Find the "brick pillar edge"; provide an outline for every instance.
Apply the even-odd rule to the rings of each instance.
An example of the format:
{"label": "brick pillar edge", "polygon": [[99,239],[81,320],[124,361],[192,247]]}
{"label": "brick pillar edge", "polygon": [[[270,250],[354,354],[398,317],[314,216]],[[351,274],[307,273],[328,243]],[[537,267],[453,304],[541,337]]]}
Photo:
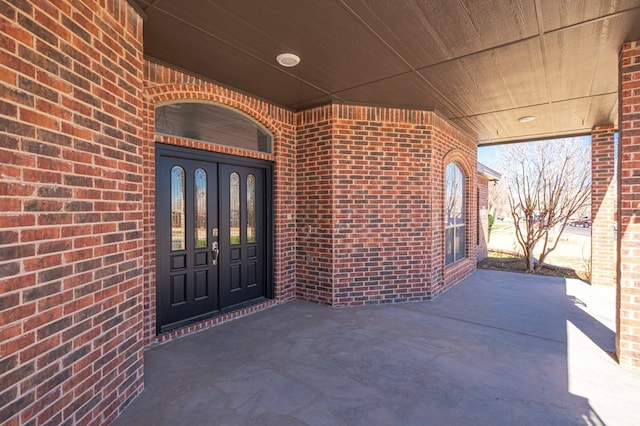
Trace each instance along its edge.
{"label": "brick pillar edge", "polygon": [[617,322],[616,351],[621,365],[640,367],[640,199],[638,195],[640,191],[640,41],[623,43],[620,55],[619,68],[619,163],[618,261]]}
{"label": "brick pillar edge", "polygon": [[614,161],[614,136],[615,130],[613,125],[593,127],[592,132],[591,157],[592,177],[591,204],[592,220],[593,218],[591,237],[591,285],[608,286],[614,286],[616,281],[616,251],[615,232],[616,183],[614,177],[615,166]]}

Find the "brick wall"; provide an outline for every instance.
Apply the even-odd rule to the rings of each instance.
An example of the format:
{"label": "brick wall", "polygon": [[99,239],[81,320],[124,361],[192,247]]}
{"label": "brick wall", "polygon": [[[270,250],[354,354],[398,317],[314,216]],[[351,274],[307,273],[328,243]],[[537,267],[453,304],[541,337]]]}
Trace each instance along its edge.
{"label": "brick wall", "polygon": [[592,131],[591,145],[592,173],[591,207],[592,215],[591,244],[591,281],[592,285],[614,286],[616,282],[616,249],[614,224],[616,203],[616,182],[614,178],[615,165],[614,161],[614,136],[615,130],[613,125],[595,127]]}
{"label": "brick wall", "polygon": [[298,228],[296,293],[298,298],[329,304],[333,304],[333,263],[334,259],[333,242],[333,204],[334,194],[333,181],[334,149],[333,144],[334,122],[330,105],[298,113],[296,118],[297,132],[296,155],[297,189],[297,228]]}
{"label": "brick wall", "polygon": [[[144,65],[144,104],[145,108],[144,157],[144,203],[145,207],[144,228],[145,241],[144,282],[145,341],[147,345],[167,340],[265,308],[276,302],[289,300],[295,297],[295,258],[296,236],[295,218],[296,214],[295,191],[296,186],[295,163],[295,125],[293,112],[158,64],[146,61]],[[155,242],[155,146],[157,142],[270,161],[274,162],[274,184],[275,188],[274,211],[274,239],[275,243],[274,260],[274,301],[270,301],[182,328],[156,337]],[[159,103],[180,100],[196,100],[222,104],[247,114],[268,129],[273,136],[273,153],[263,153],[163,135],[154,134],[154,107]]]}
{"label": "brick wall", "polygon": [[[402,109],[333,104],[298,113],[298,226],[299,234],[298,257],[298,297],[336,305],[351,305],[385,303],[429,299],[457,282],[475,268],[475,189],[475,165],[475,143],[432,112]],[[444,165],[447,154],[452,160],[461,161],[468,177],[467,186],[468,211],[467,220],[467,259],[445,269],[443,252],[444,242]]]}
{"label": "brick wall", "polygon": [[477,206],[478,218],[477,222],[478,226],[477,235],[475,239],[477,243],[477,261],[480,261],[488,257],[488,250],[487,246],[489,237],[488,220],[489,209],[488,208],[488,190],[490,183],[488,178],[484,176],[478,176],[477,185]]}
{"label": "brick wall", "polygon": [[142,357],[142,141],[141,100],[142,78],[142,21],[124,0],[34,2],[1,0],[0,13],[0,279],[0,424],[108,424],[128,401],[142,390],[143,382]]}
{"label": "brick wall", "polygon": [[640,202],[638,198],[640,191],[640,181],[638,177],[640,173],[640,118],[640,40],[623,44],[620,56],[620,79],[619,100],[620,104],[619,135],[619,165],[618,264],[617,321],[616,347],[620,364],[640,367]]}
{"label": "brick wall", "polygon": [[430,135],[428,121],[432,113],[424,111],[412,111],[344,105],[333,105],[333,112],[335,117],[333,146],[335,158],[333,165],[334,193],[333,207],[334,215],[334,305],[349,305],[429,299],[431,295],[427,274],[431,259],[426,254],[425,234],[427,230],[429,209],[435,207],[427,203],[427,195],[430,189],[427,183],[428,154],[427,145]]}

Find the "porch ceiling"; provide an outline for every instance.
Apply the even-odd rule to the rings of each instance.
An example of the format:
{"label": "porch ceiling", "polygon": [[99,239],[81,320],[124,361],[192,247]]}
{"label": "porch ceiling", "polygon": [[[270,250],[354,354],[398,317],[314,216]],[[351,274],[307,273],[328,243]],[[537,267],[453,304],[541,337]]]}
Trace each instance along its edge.
{"label": "porch ceiling", "polygon": [[[144,50],[149,59],[168,64],[292,109],[298,110],[329,102],[351,102],[433,109],[475,137],[480,144],[586,134],[597,124],[617,123],[618,55],[622,42],[640,39],[640,0],[271,0],[267,1],[245,0],[130,0],[146,13],[144,28]],[[303,59],[296,68],[283,68],[276,63],[275,56],[284,52],[294,52]],[[535,121],[520,124],[518,117],[535,116]]]}

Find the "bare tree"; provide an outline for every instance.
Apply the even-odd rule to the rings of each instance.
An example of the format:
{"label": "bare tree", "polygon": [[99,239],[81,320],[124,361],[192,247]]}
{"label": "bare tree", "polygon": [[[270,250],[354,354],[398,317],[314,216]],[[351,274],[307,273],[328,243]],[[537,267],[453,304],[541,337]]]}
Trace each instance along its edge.
{"label": "bare tree", "polygon": [[[505,145],[502,154],[503,179],[509,188],[508,193],[509,206],[513,219],[517,240],[522,249],[527,272],[535,273],[541,269],[548,254],[556,248],[564,229],[573,216],[583,208],[590,199],[591,183],[590,148],[579,138],[532,143]],[[533,255],[537,245],[539,251],[537,263]]]}

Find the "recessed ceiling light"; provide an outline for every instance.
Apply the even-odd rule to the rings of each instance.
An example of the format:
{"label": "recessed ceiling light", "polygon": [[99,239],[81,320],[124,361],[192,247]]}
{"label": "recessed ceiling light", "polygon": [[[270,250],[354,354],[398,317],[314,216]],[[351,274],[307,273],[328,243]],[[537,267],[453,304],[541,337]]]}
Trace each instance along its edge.
{"label": "recessed ceiling light", "polygon": [[293,67],[299,64],[301,59],[298,55],[291,53],[281,53],[283,54],[279,54],[276,58],[277,62],[282,66],[287,67]]}
{"label": "recessed ceiling light", "polygon": [[535,120],[535,117],[533,116],[524,116],[522,117],[521,117],[517,120],[521,123],[525,123],[530,122]]}

